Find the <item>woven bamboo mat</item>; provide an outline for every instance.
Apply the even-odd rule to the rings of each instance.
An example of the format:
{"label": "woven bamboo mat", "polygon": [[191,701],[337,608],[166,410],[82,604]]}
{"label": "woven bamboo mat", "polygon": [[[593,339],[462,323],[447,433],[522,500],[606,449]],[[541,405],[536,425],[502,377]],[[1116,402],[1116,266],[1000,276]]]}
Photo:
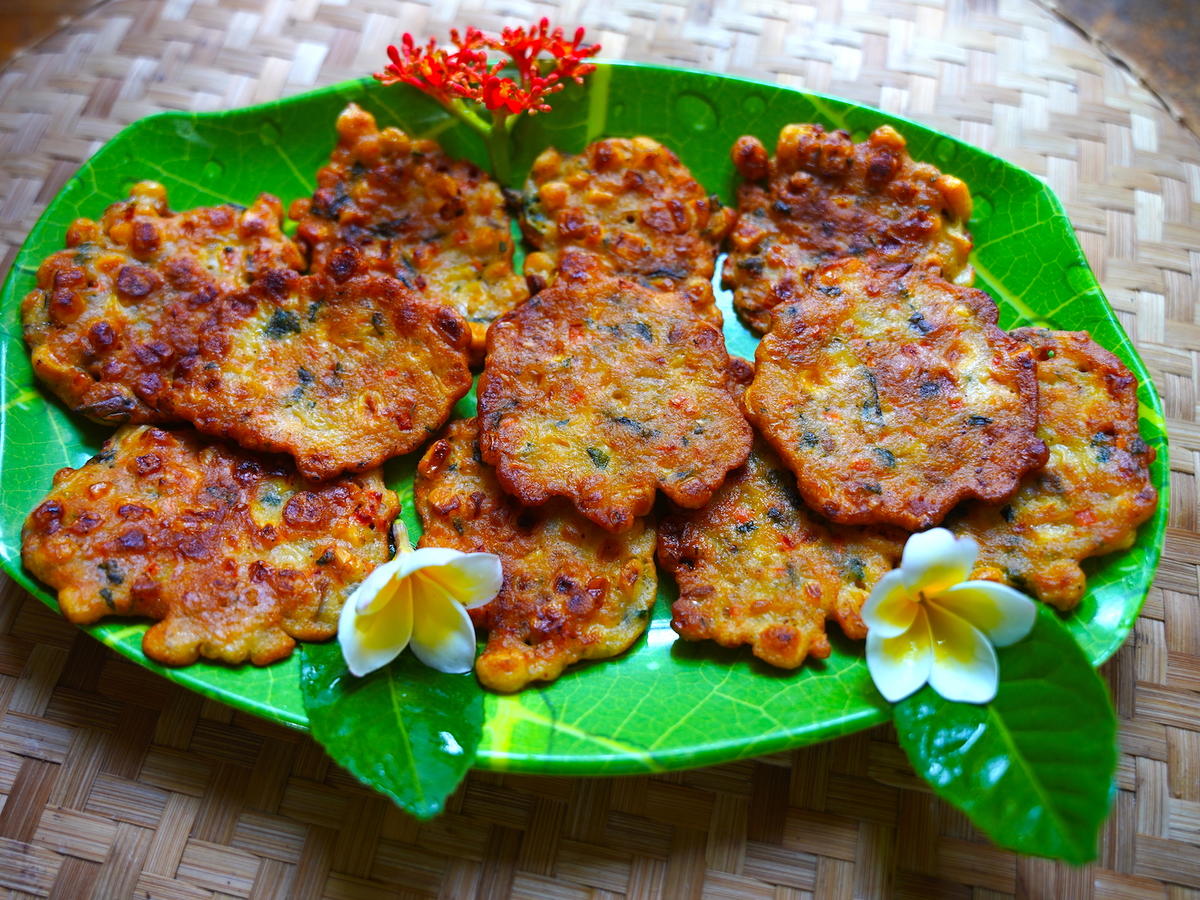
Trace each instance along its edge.
{"label": "woven bamboo mat", "polygon": [[1105,669],[1122,719],[1119,789],[1097,864],[1074,869],[993,849],[963,818],[922,789],[886,727],[799,752],[672,775],[601,780],[473,774],[434,823],[416,823],[332,767],[310,739],[202,700],[111,654],[4,580],[0,586],[0,883],[12,896],[209,898],[584,897],[1200,897],[1200,622],[1195,468],[1200,442],[1196,411],[1200,253],[1200,142],[1171,119],[1152,95],[1068,25],[1027,0],[759,0],[746,4],[607,0],[603,3],[431,3],[391,0],[109,0],[0,69],[0,235],[4,270],[42,207],[83,159],[127,122],[162,109],[215,109],[270,99],[372,71],[403,29],[422,36],[471,22],[487,28],[542,15],[586,25],[610,57],[662,61],[762,78],[844,96],[907,115],[989,149],[1043,177],[1064,200],[1088,256],[1153,374],[1170,418],[1173,505],[1165,558],[1134,637]]}

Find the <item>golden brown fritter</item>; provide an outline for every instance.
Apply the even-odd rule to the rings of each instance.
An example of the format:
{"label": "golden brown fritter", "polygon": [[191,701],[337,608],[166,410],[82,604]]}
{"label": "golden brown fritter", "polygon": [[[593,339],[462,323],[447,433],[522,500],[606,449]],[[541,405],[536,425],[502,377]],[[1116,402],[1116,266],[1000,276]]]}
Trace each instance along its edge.
{"label": "golden brown fritter", "polygon": [[711,283],[719,244],[733,222],[733,214],[705,191],[672,151],[648,137],[602,139],[590,145],[579,156],[564,156],[552,147],[544,151],[534,163],[526,185],[522,229],[537,251],[526,258],[525,273],[536,284],[550,284],[560,271],[567,277],[578,276],[590,259],[600,263],[604,271],[636,280],[645,286],[684,294],[705,317],[720,323],[720,312],[715,308]]}
{"label": "golden brown fritter", "polygon": [[146,395],[155,405],[185,419],[206,434],[231,439],[249,449],[291,454],[303,476],[321,481],[347,471],[366,471],[394,456],[418,449],[446,420],[455,402],[471,388],[466,352],[470,333],[458,313],[406,288],[393,278],[359,274],[339,283],[330,278],[278,270],[259,279],[250,289],[223,298],[203,325],[197,351],[187,356]]}
{"label": "golden brown fritter", "polygon": [[109,206],[100,222],[80,218],[67,231],[66,248],[48,257],[38,269],[37,288],[25,297],[21,309],[25,340],[30,347],[34,371],[74,411],[108,424],[162,421],[169,417],[144,404],[132,387],[147,370],[159,370],[179,357],[179,342],[191,337],[190,327],[221,292],[245,288],[264,272],[283,267],[300,268],[303,261],[297,247],[280,232],[281,208],[278,200],[264,193],[247,209],[224,205],[171,213],[163,186],[152,182],[136,183],[129,199]]}
{"label": "golden brown fritter", "polygon": [[819,269],[798,299],[777,308],[771,329],[756,349],[757,372],[744,398],[746,413],[798,477],[800,493],[814,510],[846,524],[894,524],[914,531],[936,524],[961,498],[974,497],[998,502],[1014,492],[1022,475],[1046,461],[1046,446],[1035,436],[1037,385],[1031,349],[998,329],[996,304],[981,291],[952,284],[924,270],[899,271],[872,268],[858,260],[845,260]]}
{"label": "golden brown fritter", "polygon": [[677,512],[659,523],[658,562],[676,578],[680,593],[672,608],[674,630],[689,641],[713,640],[726,648],[749,644],[755,656],[777,667],[797,668],[807,656],[826,658],[831,650],[826,633],[826,618],[833,618],[849,638],[865,638],[866,628],[858,613],[876,581],[899,563],[904,534],[890,530],[828,525],[808,509],[795,488],[795,478],[764,443],[757,441],[746,465],[731,473],[725,484],[703,509]]}
{"label": "golden brown fritter", "polygon": [[1018,492],[1004,505],[966,504],[947,524],[958,533],[972,536],[981,547],[975,577],[1006,582],[1065,611],[1077,605],[1087,585],[1079,561],[1132,546],[1138,526],[1152,516],[1158,497],[1149,477],[1149,466],[1155,455],[1138,434],[1137,380],[1117,358],[1094,343],[1086,332],[1057,332],[1028,328],[1013,332],[1013,336],[1032,345],[1037,360],[1039,425],[1038,434],[1049,446],[1049,458],[1044,468],[1025,477]]}
{"label": "golden brown fritter", "polygon": [[694,314],[687,300],[674,294],[657,292],[623,279],[596,276],[583,283],[558,282],[496,322],[489,333],[487,363],[478,387],[481,449],[485,460],[496,467],[500,483],[527,505],[538,505],[555,495],[569,497],[584,516],[614,532],[625,530],[651,509],[657,487],[682,507],[701,507],[722,483],[727,472],[746,461],[752,434],[729,392],[726,372],[729,362],[720,330]]}
{"label": "golden brown fritter", "polygon": [[397,495],[385,488],[378,471],[317,485],[298,477],[287,461],[253,456],[219,443],[210,443],[189,430],[167,431],[143,425],[119,430],[98,455],[78,469],[60,469],[49,496],[30,514],[23,531],[23,562],[32,573],[58,592],[59,603],[68,620],[86,625],[109,615],[147,617],[157,621],[142,638],[145,655],[165,665],[187,665],[202,657],[233,663],[264,665],[289,655],[296,640],[323,640],[335,635],[341,605],[354,586],[389,557],[389,530],[398,510]]}
{"label": "golden brown fritter", "polygon": [[655,533],[652,525],[640,520],[626,533],[615,537],[583,518],[564,500],[554,500],[539,508],[527,508],[501,490],[491,469],[480,460],[475,419],[454,421],[422,458],[414,486],[414,500],[425,531],[419,546],[449,547],[466,552],[492,552],[502,557],[504,584],[496,599],[471,613],[476,624],[488,630],[488,644],[476,662],[476,673],[485,686],[498,691],[517,691],[533,681],[554,681],[572,662],[613,657],[628,648],[647,626],[656,594],[656,575],[653,563]]}
{"label": "golden brown fritter", "polygon": [[722,272],[722,285],[734,291],[734,307],[748,327],[760,334],[768,329],[771,309],[799,295],[812,271],[823,264],[843,257],[857,257],[874,264],[914,264],[939,271],[946,279],[969,286],[974,276],[967,259],[972,243],[965,226],[971,215],[971,199],[966,184],[926,163],[911,161],[904,138],[889,126],[881,126],[865,141],[855,144],[845,131],[826,132],[821,125],[791,124],[781,130],[773,160],[757,137],[744,136],[735,143],[731,156],[744,180],[738,191],[738,220],[730,235],[730,251]]}
{"label": "golden brown fritter", "polygon": [[318,188],[311,199],[297,200],[289,214],[299,222],[298,239],[310,250],[313,273],[325,273],[340,262],[335,251],[346,245],[358,248],[372,271],[396,277],[409,287],[457,310],[470,324],[473,347],[481,351],[490,322],[529,296],[523,277],[513,271],[514,243],[501,189],[488,175],[469,162],[449,159],[435,141],[412,138],[393,126],[378,131],[374,116],[352,103],[337,118],[338,143],[328,164],[317,172]]}

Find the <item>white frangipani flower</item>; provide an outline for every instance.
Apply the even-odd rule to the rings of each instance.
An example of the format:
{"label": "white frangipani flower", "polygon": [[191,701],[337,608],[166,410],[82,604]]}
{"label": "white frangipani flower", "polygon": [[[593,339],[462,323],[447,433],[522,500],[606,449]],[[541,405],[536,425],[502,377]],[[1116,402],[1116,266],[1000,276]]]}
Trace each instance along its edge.
{"label": "white frangipani flower", "polygon": [[886,574],[874,587],[860,614],[868,627],[866,654],[869,671],[878,689],[890,703],[905,698],[927,683],[946,700],[979,703],[993,700],[998,687],[998,661],[993,646],[1006,646],[1020,640],[1030,632],[1037,612],[1033,600],[1009,586],[987,581],[969,580],[979,550],[972,538],[956,537],[943,527],[912,535],[905,546],[900,567]]}
{"label": "white frangipani flower", "polygon": [[466,610],[485,605],[499,592],[503,579],[500,557],[489,553],[464,553],[453,549],[428,547],[413,551],[399,550],[396,557],[372,571],[347,600],[340,616],[338,637],[347,666],[354,675],[363,676],[393,661],[409,644],[418,658],[429,667],[448,673],[470,672],[475,658],[475,632]]}

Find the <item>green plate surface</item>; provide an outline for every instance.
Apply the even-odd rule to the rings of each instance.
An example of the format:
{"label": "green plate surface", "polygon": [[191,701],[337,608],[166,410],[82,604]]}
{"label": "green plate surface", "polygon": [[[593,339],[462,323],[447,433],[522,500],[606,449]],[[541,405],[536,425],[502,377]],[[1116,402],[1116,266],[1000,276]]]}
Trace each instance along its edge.
{"label": "green plate surface", "polygon": [[[977,283],[997,300],[1004,328],[1033,323],[1088,332],[1125,361],[1140,379],[1141,432],[1158,454],[1152,473],[1161,504],[1131,550],[1089,563],[1089,593],[1065,621],[1095,664],[1111,656],[1127,636],[1145,597],[1161,551],[1167,507],[1167,453],[1161,403],[1144,368],[1089,268],[1062,208],[1050,190],[1030,174],[944,134],[849,102],[721,76],[647,66],[611,64],[556,97],[552,114],[523,119],[516,132],[515,174],[522,179],[535,155],[550,144],[574,153],[601,136],[649,135],[672,147],[707,188],[732,203],[735,180],[728,150],[738,135],[755,133],[771,148],[782,124],[810,120],[848,130],[857,141],[881,124],[892,123],[907,137],[912,154],[966,180],[975,198],[974,234]],[[412,134],[439,139],[448,151],[487,167],[483,143],[418,92],[362,80],[256,107],[224,113],[158,115],[136,122],[108,142],[62,189],[29,235],[3,288],[0,353],[4,381],[0,404],[0,564],[49,606],[55,601],[20,565],[20,532],[23,519],[47,492],[55,469],[79,465],[97,450],[108,431],[74,416],[34,381],[20,335],[18,307],[43,257],[62,247],[66,229],[77,216],[96,218],[140,179],[165,183],[173,209],[223,202],[250,203],[260,190],[277,194],[285,203],[312,192],[316,172],[334,144],[333,119],[351,99]],[[614,661],[578,666],[552,685],[509,696],[489,696],[479,767],[551,773],[594,774],[650,771],[708,764],[821,741],[886,721],[891,712],[870,684],[860,645],[834,635],[832,656],[785,674],[761,664],[745,652],[677,642],[668,624],[672,585],[663,586],[651,627],[630,651]],[[86,630],[130,659],[207,696],[287,725],[305,727],[296,658],[264,669],[203,664],[172,671],[148,662],[139,650],[143,624],[115,620]],[[388,465],[389,482],[400,494],[411,535],[420,534],[411,506],[413,457]],[[729,351],[752,358],[755,340],[738,322],[722,294]]]}

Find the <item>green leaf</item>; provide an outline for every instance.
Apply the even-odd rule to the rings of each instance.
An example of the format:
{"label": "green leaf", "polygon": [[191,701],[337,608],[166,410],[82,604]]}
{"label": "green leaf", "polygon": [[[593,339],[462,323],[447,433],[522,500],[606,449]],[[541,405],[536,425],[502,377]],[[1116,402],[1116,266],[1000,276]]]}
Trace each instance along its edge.
{"label": "green leaf", "polygon": [[929,781],[937,794],[959,808],[997,844],[1019,852],[1081,864],[1096,859],[1099,830],[1111,804],[1117,758],[1115,713],[1104,685],[1073,638],[1049,609],[1042,607],[1030,637],[1015,645],[998,650],[1001,677],[997,697],[987,705],[948,702],[928,687],[894,706],[894,721],[900,742],[916,771]]}
{"label": "green leaf", "polygon": [[[1159,510],[1130,550],[1088,563],[1089,591],[1064,623],[1094,664],[1110,657],[1132,628],[1161,552],[1167,505],[1167,458],[1161,401],[1091,273],[1058,202],[1047,187],[1030,174],[944,134],[865,107],[791,89],[720,76],[630,64],[601,65],[582,87],[572,84],[552,98],[554,113],[522,118],[514,131],[513,171],[518,185],[538,152],[552,144],[572,153],[599,136],[647,134],[674,149],[705,187],[731,203],[736,185],[728,148],[740,134],[755,133],[772,146],[782,124],[816,120],[862,137],[879,124],[892,123],[906,136],[913,154],[965,179],[976,197],[973,231],[979,284],[997,299],[1005,326],[1044,319],[1063,329],[1086,328],[1129,365],[1141,381],[1142,433],[1159,454],[1151,474],[1160,494]],[[46,493],[55,468],[80,463],[96,451],[107,432],[72,416],[34,381],[22,343],[16,310],[42,257],[61,247],[67,226],[80,214],[96,218],[139,177],[162,181],[175,208],[225,201],[248,203],[263,189],[288,202],[313,190],[315,174],[335,142],[333,120],[346,101],[358,101],[386,123],[441,141],[448,152],[486,166],[489,157],[483,140],[416,91],[361,80],[243,110],[209,114],[167,113],[139,121],[104,145],[63,188],[29,236],[4,287],[0,325],[0,564],[47,603],[53,600],[19,565],[20,523]],[[715,763],[820,741],[887,721],[891,708],[873,692],[859,644],[835,637],[833,655],[793,673],[775,672],[743,652],[677,642],[669,627],[670,579],[665,578],[648,634],[620,659],[576,667],[555,684],[509,696],[486,696],[486,725],[476,764],[485,768],[575,774],[642,772]],[[208,696],[297,727],[308,721],[298,692],[298,659],[264,669],[200,664],[172,671],[152,666],[140,652],[142,624],[117,621],[93,627],[91,632],[126,656]],[[385,476],[404,502],[403,516],[414,540],[420,533],[411,502],[416,454],[388,463]],[[752,358],[756,340],[736,321],[727,292],[718,291],[730,352]],[[458,409],[469,416],[474,399],[466,398]]]}
{"label": "green leaf", "polygon": [[403,653],[392,664],[359,679],[349,673],[336,640],[325,644],[304,645],[301,666],[301,692],[313,736],[336,762],[365,784],[387,795],[405,810],[424,820],[441,813],[445,801],[470,770],[480,741],[483,718],[483,692],[473,674],[447,675],[423,665],[411,652]]}

